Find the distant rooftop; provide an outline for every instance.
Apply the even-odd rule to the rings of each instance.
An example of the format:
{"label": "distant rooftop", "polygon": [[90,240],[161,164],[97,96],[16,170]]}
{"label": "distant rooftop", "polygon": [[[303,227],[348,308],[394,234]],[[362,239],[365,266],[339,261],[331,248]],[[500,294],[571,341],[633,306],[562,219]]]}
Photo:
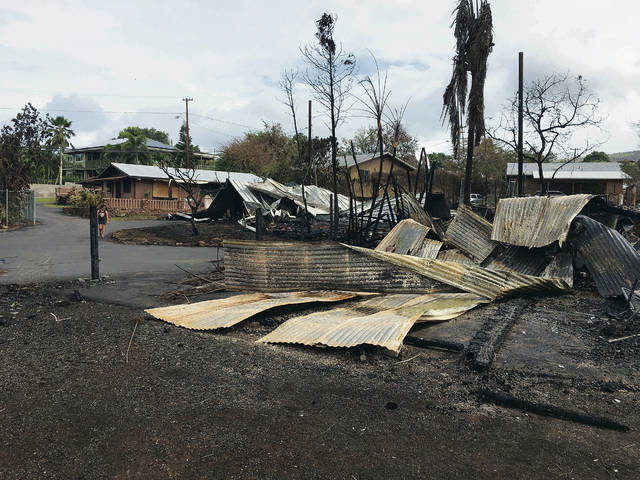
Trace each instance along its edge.
{"label": "distant rooftop", "polygon": [[[103,150],[105,146],[110,145],[118,145],[126,142],[128,139],[114,138],[102,144],[91,146],[71,149],[66,151],[66,153],[77,153],[96,150]],[[146,144],[147,148],[161,150],[173,151],[177,151],[173,146],[151,139],[146,138]]]}
{"label": "distant rooftop", "polygon": [[[379,159],[381,155],[368,153],[358,154],[357,153],[356,158],[358,165],[363,163],[372,159]],[[355,162],[352,155],[346,155],[346,163],[347,167],[355,166]],[[396,157],[396,161],[404,166],[410,170],[415,170],[414,166]],[[345,160],[343,156],[342,158],[338,158],[338,162],[339,166],[344,165]],[[384,156],[392,160],[392,154],[385,152]]]}
{"label": "distant rooftop", "polygon": [[[559,169],[555,175],[554,180],[624,180],[630,178],[621,170],[619,162],[579,162],[566,164]],[[523,163],[523,174],[526,176],[531,176],[535,179],[539,179],[538,165],[535,163]],[[544,178],[550,180],[556,169],[562,165],[561,163],[543,163],[543,172]],[[517,176],[518,172],[518,163],[507,163],[507,176]]]}
{"label": "distant rooftop", "polygon": [[[220,183],[224,183],[228,179],[236,181],[253,183],[262,181],[262,178],[251,173],[237,172],[230,172],[196,169],[194,178],[197,183],[207,183],[211,182]],[[169,179],[167,175],[160,167],[145,165],[120,163],[112,162],[110,165],[121,171],[124,175],[139,178],[162,179]],[[175,168],[167,168],[170,173],[175,172]],[[101,176],[94,177],[95,180]]]}

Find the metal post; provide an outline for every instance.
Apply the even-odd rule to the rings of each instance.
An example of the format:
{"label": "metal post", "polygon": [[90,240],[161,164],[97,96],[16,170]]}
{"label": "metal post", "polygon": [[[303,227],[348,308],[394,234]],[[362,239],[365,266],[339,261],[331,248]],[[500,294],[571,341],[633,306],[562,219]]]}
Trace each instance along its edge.
{"label": "metal post", "polygon": [[519,77],[518,100],[518,175],[517,186],[518,196],[521,197],[524,195],[523,186],[523,52],[519,52]]}
{"label": "metal post", "polygon": [[6,225],[9,226],[9,192],[7,188],[6,190],[6,196],[5,194],[6,200],[5,206],[6,208]]}
{"label": "metal post", "polygon": [[257,241],[261,241],[263,237],[262,232],[263,234],[263,212],[261,207],[257,208],[255,213],[256,217],[256,239]]}
{"label": "metal post", "polygon": [[36,198],[35,191],[32,191],[33,201],[33,224],[36,225]]}
{"label": "metal post", "polygon": [[97,210],[95,206],[91,206],[89,216],[90,214],[90,244],[91,266],[91,279],[94,280],[99,279],[99,266],[98,243],[98,233],[97,214]]}

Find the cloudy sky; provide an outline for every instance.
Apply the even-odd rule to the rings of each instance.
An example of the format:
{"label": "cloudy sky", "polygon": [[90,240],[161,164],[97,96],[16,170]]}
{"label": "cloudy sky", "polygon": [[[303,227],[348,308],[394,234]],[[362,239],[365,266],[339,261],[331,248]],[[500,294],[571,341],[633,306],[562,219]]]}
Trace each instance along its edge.
{"label": "cloudy sky", "polygon": [[[175,142],[184,116],[184,96],[192,97],[190,121],[194,142],[212,152],[250,129],[259,129],[264,121],[282,123],[286,131],[294,130],[285,107],[279,101],[278,81],[284,68],[305,68],[298,46],[314,41],[315,22],[325,10],[339,15],[335,36],[346,50],[356,54],[360,76],[372,73],[371,51],[388,74],[392,105],[399,106],[410,98],[405,119],[407,129],[430,151],[450,151],[446,130],[440,122],[442,92],[450,77],[454,35],[450,28],[455,0],[331,1],[142,1],[5,1],[0,2],[0,122],[7,122],[27,101],[52,115],[63,115],[72,120],[77,136],[72,140],[76,147],[104,142],[128,124],[167,130]],[[485,93],[487,116],[495,116],[517,89],[517,52],[525,51],[525,78],[529,80],[554,71],[582,74],[600,99],[605,132],[592,132],[593,138],[607,140],[602,149],[610,153],[637,149],[640,142],[631,124],[640,120],[640,55],[637,32],[640,3],[622,0],[607,4],[590,0],[493,0],[495,49],[490,57]],[[355,109],[338,131],[341,139],[369,122]],[[296,88],[303,118],[309,93],[302,84]],[[314,133],[327,135],[319,109],[314,112]]]}

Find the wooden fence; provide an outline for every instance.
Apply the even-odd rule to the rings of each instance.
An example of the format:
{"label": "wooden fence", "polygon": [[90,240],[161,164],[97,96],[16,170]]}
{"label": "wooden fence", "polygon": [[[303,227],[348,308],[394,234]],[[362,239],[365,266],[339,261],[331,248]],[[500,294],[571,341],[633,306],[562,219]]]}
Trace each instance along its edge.
{"label": "wooden fence", "polygon": [[115,208],[125,210],[165,211],[169,212],[174,211],[186,210],[188,207],[185,200],[175,199],[155,200],[128,198],[105,198],[104,201],[109,208]]}

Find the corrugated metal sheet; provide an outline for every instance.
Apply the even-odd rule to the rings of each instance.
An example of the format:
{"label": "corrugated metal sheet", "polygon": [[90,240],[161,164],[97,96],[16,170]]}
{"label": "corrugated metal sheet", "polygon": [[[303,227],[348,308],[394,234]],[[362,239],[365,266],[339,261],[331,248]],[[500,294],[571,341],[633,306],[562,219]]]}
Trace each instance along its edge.
{"label": "corrugated metal sheet", "polygon": [[437,258],[439,252],[443,245],[441,241],[425,238],[415,251],[411,255],[423,258],[433,259]]}
{"label": "corrugated metal sheet", "polygon": [[555,256],[543,272],[541,276],[545,278],[559,278],[566,282],[572,289],[573,285],[573,260],[572,253],[567,250],[560,250]]}
{"label": "corrugated metal sheet", "polygon": [[560,247],[566,239],[571,223],[593,196],[584,194],[558,197],[534,197],[501,199],[498,203],[495,216],[491,239],[508,244],[529,247],[542,247],[559,240]]}
{"label": "corrugated metal sheet", "polygon": [[599,293],[605,297],[610,297],[622,295],[622,287],[632,288],[636,279],[640,278],[640,255],[628,241],[616,231],[586,216],[577,216],[572,228],[571,243],[575,246],[577,255],[583,260],[595,283]]}
{"label": "corrugated metal sheet", "polygon": [[453,318],[486,301],[478,296],[466,294],[435,294],[433,295],[387,295],[358,302],[343,308],[338,308],[323,312],[318,312],[288,320],[272,332],[259,340],[259,342],[280,343],[293,343],[309,345],[323,345],[333,347],[351,347],[363,344],[377,345],[398,352],[404,338],[415,322],[419,320],[428,321],[445,320]]}
{"label": "corrugated metal sheet", "polygon": [[172,324],[190,329],[201,330],[209,330],[230,327],[261,312],[277,307],[287,305],[317,302],[336,302],[353,298],[357,294],[344,292],[292,292],[271,294],[259,293],[240,295],[227,298],[144,310],[154,317]]}
{"label": "corrugated metal sheet", "polygon": [[240,290],[267,291],[329,290],[362,291],[404,293],[422,293],[447,290],[447,287],[425,277],[383,261],[374,261],[369,257],[338,244],[329,243],[275,242],[265,242],[225,240],[225,281],[228,288]]}
{"label": "corrugated metal sheet", "polygon": [[440,250],[437,257],[436,256],[437,260],[448,261],[460,263],[465,264],[474,264],[473,260],[465,254],[454,248],[455,249]]}
{"label": "corrugated metal sheet", "polygon": [[255,210],[260,207],[266,210],[269,209],[269,205],[261,200],[258,196],[253,193],[249,187],[250,183],[248,182],[242,182],[235,180],[230,180],[229,184],[230,183],[243,200],[245,206],[245,210],[251,215],[255,214]]}
{"label": "corrugated metal sheet", "polygon": [[497,244],[496,242],[491,240],[491,233],[492,227],[491,223],[473,212],[471,209],[464,205],[458,208],[457,213],[448,228],[445,235],[445,242],[449,243],[468,255],[478,263],[484,261],[493,251]]}
{"label": "corrugated metal sheet", "polygon": [[[265,181],[257,183],[251,184],[249,188],[255,191],[267,194],[277,199],[283,198],[287,198],[294,202],[299,208],[304,208],[304,203],[302,195],[302,188],[300,185],[288,186],[282,184],[268,177]],[[327,215],[330,211],[330,199],[334,193],[329,190],[315,186],[305,186],[305,194],[308,212],[312,215]],[[346,195],[338,194],[338,202],[341,212],[349,211],[349,199]]]}
{"label": "corrugated metal sheet", "polygon": [[431,229],[411,219],[406,219],[398,223],[383,239],[376,248],[376,250],[416,256],[424,258],[436,258],[438,252],[443,245],[440,241],[425,238]]}
{"label": "corrugated metal sheet", "polygon": [[348,247],[375,258],[405,267],[430,278],[464,291],[480,295],[492,300],[501,297],[518,293],[545,291],[560,291],[568,288],[567,284],[559,279],[548,279],[499,270],[492,270],[475,265],[466,265],[454,262],[426,259],[409,256],[377,251],[360,247],[350,246]]}
{"label": "corrugated metal sheet", "polygon": [[511,246],[507,246],[504,250],[492,258],[490,257],[487,264],[483,264],[483,266],[490,269],[509,270],[528,275],[536,276],[540,276],[549,262],[544,253],[539,249],[530,249],[525,247]]}

